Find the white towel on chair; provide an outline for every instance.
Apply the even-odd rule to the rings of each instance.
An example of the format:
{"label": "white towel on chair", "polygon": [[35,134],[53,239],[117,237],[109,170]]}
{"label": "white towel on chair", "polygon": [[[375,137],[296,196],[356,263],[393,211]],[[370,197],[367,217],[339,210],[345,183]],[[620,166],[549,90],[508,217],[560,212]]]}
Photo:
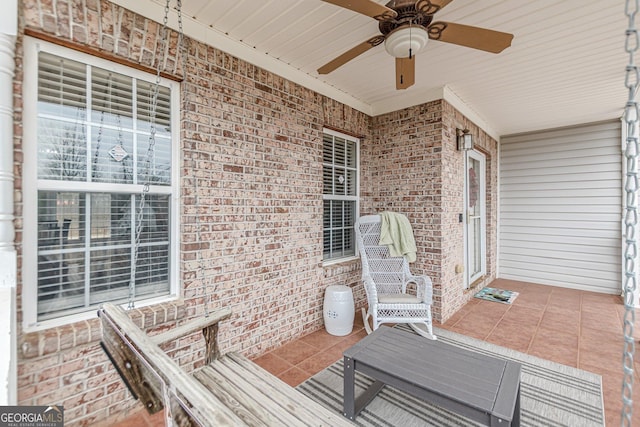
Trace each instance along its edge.
{"label": "white towel on chair", "polygon": [[416,254],[417,250],[412,228],[408,219],[405,215],[393,212],[385,211],[380,214],[381,218],[380,245],[387,245],[392,257],[404,256],[408,262],[414,262],[416,259]]}

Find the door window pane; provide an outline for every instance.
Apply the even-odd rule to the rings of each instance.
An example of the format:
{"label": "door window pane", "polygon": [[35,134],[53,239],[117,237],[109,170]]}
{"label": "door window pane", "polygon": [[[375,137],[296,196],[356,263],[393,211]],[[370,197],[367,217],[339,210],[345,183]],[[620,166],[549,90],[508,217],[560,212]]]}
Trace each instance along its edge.
{"label": "door window pane", "polygon": [[468,284],[472,283],[484,274],[485,262],[483,258],[485,251],[484,227],[485,221],[483,217],[485,213],[484,200],[485,191],[483,187],[485,184],[484,158],[478,153],[470,152],[467,155],[466,187],[467,221],[466,234],[467,258],[467,280]]}

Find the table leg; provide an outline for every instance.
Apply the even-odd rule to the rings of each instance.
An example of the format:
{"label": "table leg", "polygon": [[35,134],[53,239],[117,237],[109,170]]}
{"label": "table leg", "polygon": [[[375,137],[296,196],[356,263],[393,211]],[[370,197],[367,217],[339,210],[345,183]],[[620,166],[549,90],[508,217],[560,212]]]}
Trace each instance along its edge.
{"label": "table leg", "polygon": [[355,371],[353,361],[352,359],[345,356],[344,359],[344,371],[343,402],[343,415],[351,420],[355,419]]}
{"label": "table leg", "polygon": [[520,384],[518,387],[514,412],[512,424],[513,427],[520,427],[520,394],[521,396],[520,389]]}
{"label": "table leg", "polygon": [[518,384],[515,403],[512,418],[510,422],[506,422],[502,419],[493,415],[490,416],[490,427],[520,427],[520,384]]}

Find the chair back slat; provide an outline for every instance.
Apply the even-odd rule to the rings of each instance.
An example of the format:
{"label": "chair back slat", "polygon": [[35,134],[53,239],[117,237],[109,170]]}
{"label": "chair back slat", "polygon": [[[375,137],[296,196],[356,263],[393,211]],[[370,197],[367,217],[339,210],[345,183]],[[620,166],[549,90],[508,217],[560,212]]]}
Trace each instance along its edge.
{"label": "chair back slat", "polygon": [[377,215],[362,217],[357,224],[358,229],[356,234],[358,247],[359,251],[366,256],[361,257],[363,268],[363,275],[367,274],[371,276],[377,284],[396,284],[404,279],[408,265],[406,258],[402,257],[391,257],[388,246],[379,244],[380,239],[381,223]]}

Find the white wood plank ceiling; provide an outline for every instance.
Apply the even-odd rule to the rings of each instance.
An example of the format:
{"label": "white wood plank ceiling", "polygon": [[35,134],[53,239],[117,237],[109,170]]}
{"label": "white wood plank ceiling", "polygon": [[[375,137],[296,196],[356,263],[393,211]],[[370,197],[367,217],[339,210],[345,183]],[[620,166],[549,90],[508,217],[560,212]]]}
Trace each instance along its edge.
{"label": "white wood plank ceiling", "polygon": [[[384,113],[438,98],[455,99],[468,115],[495,136],[603,120],[620,117],[627,98],[624,79],[627,56],[624,47],[627,23],[623,0],[455,0],[435,15],[436,19],[487,28],[514,34],[513,45],[497,55],[432,40],[416,59],[416,84],[405,90],[395,90],[394,61],[381,44],[327,75],[319,75],[316,70],[330,60],[359,43],[378,34],[377,21],[319,0],[182,0],[186,34],[341,101],[372,115]],[[115,0],[113,2],[162,22],[164,0]],[[170,25],[176,28],[176,18],[172,15]],[[375,0],[383,5],[387,0]]]}

